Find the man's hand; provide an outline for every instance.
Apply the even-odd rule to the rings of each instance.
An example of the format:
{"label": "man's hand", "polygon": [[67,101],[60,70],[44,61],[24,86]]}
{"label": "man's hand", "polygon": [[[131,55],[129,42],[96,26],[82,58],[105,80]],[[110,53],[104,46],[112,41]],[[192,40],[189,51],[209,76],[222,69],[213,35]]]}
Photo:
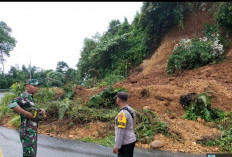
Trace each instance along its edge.
{"label": "man's hand", "polygon": [[118,154],[118,148],[113,148],[113,152],[114,154]]}
{"label": "man's hand", "polygon": [[27,119],[32,119],[33,117],[32,113],[28,112],[26,112],[25,117],[29,118]]}
{"label": "man's hand", "polygon": [[40,109],[42,116],[46,117],[46,113],[45,109],[42,108]]}

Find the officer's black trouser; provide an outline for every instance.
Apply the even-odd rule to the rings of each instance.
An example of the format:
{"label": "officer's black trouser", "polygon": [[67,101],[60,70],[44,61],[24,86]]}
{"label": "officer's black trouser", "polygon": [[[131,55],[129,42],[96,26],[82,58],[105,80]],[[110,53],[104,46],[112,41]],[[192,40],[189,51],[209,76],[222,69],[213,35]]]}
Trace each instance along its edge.
{"label": "officer's black trouser", "polygon": [[120,149],[118,150],[119,154],[118,152],[118,157],[133,157],[134,150],[135,144],[137,142],[134,142],[129,144],[123,145],[122,145]]}

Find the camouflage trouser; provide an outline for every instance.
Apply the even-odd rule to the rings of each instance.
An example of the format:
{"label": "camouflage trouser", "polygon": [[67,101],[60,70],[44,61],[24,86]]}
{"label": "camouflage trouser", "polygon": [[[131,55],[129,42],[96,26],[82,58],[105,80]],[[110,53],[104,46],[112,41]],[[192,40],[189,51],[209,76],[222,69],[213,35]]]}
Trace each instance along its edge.
{"label": "camouflage trouser", "polygon": [[23,150],[23,157],[36,157],[37,151],[37,130],[34,130],[30,128],[20,128],[19,132],[20,136],[20,140],[22,144]]}

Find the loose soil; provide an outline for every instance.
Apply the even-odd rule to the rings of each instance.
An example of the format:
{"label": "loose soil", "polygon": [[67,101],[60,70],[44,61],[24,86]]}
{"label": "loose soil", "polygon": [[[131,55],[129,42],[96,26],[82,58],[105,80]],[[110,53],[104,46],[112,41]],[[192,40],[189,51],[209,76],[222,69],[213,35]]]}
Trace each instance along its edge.
{"label": "loose soil", "polygon": [[[154,135],[154,140],[161,140],[165,145],[159,149],[175,152],[186,152],[197,153],[218,152],[220,147],[209,147],[200,145],[197,141],[204,139],[212,139],[220,136],[220,130],[210,126],[210,123],[206,123],[202,120],[192,121],[181,118],[185,112],[179,102],[180,96],[193,92],[198,93],[209,91],[214,91],[214,97],[211,102],[213,108],[218,108],[228,112],[232,110],[232,72],[232,50],[230,47],[226,52],[226,60],[218,64],[204,66],[194,70],[185,71],[177,75],[171,76],[167,75],[165,69],[167,64],[168,56],[173,53],[174,46],[182,39],[191,39],[195,37],[203,37],[204,24],[214,23],[214,18],[205,11],[203,12],[198,12],[186,16],[183,30],[177,27],[172,28],[164,37],[159,47],[149,59],[143,61],[143,62],[137,69],[141,70],[136,71],[124,81],[115,84],[114,87],[121,87],[125,88],[130,92],[130,96],[128,102],[132,107],[137,109],[144,108],[148,108],[156,113],[161,121],[169,123],[168,124],[169,131],[176,136],[168,137],[161,134]],[[40,124],[39,133],[65,138],[76,139],[87,137],[92,137],[99,138],[104,137],[109,129],[113,130],[114,128],[109,123],[103,122],[90,123],[86,125],[75,125],[70,127],[69,123],[64,120],[62,121],[58,121],[47,124],[44,123]],[[104,88],[86,89],[78,85],[75,90],[76,95],[75,100],[84,103],[88,101],[91,96],[98,93]],[[150,148],[150,144],[143,144],[138,142],[136,146],[144,148]],[[10,127],[8,123],[4,125]]]}

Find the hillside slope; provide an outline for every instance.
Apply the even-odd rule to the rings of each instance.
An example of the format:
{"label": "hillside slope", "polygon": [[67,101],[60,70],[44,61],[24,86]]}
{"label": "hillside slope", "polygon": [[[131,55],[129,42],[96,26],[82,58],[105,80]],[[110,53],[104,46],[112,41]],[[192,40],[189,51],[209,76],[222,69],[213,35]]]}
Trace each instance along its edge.
{"label": "hillside slope", "polygon": [[[128,103],[135,109],[148,108],[157,114],[161,121],[168,123],[169,132],[172,133],[172,137],[166,137],[161,134],[154,135],[154,140],[161,140],[164,144],[164,146],[158,149],[176,152],[186,152],[197,153],[218,152],[220,147],[204,147],[198,143],[199,140],[212,139],[220,136],[220,130],[213,128],[211,123],[206,123],[200,119],[197,121],[192,121],[181,118],[185,112],[179,102],[180,96],[191,92],[200,93],[205,92],[210,90],[214,91],[214,97],[211,102],[213,108],[218,108],[227,111],[232,111],[232,101],[232,50],[230,47],[226,53],[226,60],[219,64],[204,66],[194,70],[187,71],[175,76],[169,76],[165,71],[167,64],[168,57],[172,53],[175,46],[181,39],[186,38],[203,37],[204,24],[214,23],[213,17],[205,11],[187,15],[185,19],[183,30],[177,27],[172,28],[164,37],[159,47],[149,59],[143,61],[143,63],[138,67],[136,72],[131,75],[124,81],[115,84],[114,87],[122,87],[127,89],[130,93],[130,95]],[[109,131],[113,132],[114,130],[113,124],[109,126],[109,122],[90,122],[89,124],[77,125],[72,124],[67,118],[63,120],[44,122],[40,124],[39,133],[63,138],[76,139],[80,139],[93,137],[102,139]],[[100,92],[105,88],[101,88],[87,89],[81,86],[76,86],[74,100],[84,104],[89,100],[91,96]],[[8,117],[1,123],[6,127],[12,127],[8,122],[10,117]],[[143,144],[139,142],[135,145],[144,148],[150,148],[150,144]]]}
{"label": "hillside slope", "polygon": [[[179,102],[180,96],[191,92],[199,93],[213,90],[215,97],[211,102],[213,108],[218,108],[227,111],[232,111],[232,72],[231,74],[232,67],[231,48],[227,52],[227,60],[221,63],[214,65],[209,65],[193,70],[186,71],[176,76],[168,76],[165,71],[167,63],[168,57],[173,51],[175,45],[183,38],[203,37],[204,24],[214,23],[214,19],[206,12],[199,12],[195,14],[191,14],[186,17],[183,30],[177,27],[175,27],[168,32],[163,39],[158,49],[154,53],[150,59],[145,60],[139,67],[140,71],[136,72],[124,81],[116,84],[115,87],[125,87],[130,93],[129,103],[135,108],[148,108],[156,113],[163,122],[168,122],[170,131],[171,132],[176,135],[177,139],[168,138],[158,134],[154,136],[154,139],[163,141],[165,145],[159,149],[172,151],[195,152],[211,152],[220,150],[216,147],[203,147],[199,144],[197,144],[197,140],[201,140],[207,138],[213,138],[220,135],[220,131],[214,128],[206,126],[203,121],[199,120],[198,122],[194,121],[180,119],[185,112]],[[137,144],[142,147],[150,147],[149,145]],[[144,96],[144,91],[146,91],[148,94]]]}

